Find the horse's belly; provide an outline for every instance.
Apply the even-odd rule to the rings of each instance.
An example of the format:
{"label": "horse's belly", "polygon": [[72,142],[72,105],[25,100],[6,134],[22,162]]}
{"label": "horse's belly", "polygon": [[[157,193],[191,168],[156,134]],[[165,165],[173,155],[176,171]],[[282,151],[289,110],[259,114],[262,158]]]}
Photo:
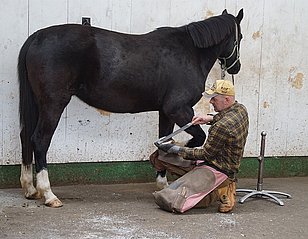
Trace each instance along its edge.
{"label": "horse's belly", "polygon": [[86,103],[95,108],[115,113],[136,113],[150,111],[154,111],[158,110],[158,108],[156,104],[151,101],[147,99],[135,97],[122,97],[115,95],[114,96],[106,97],[92,97],[94,96],[83,97],[77,96]]}

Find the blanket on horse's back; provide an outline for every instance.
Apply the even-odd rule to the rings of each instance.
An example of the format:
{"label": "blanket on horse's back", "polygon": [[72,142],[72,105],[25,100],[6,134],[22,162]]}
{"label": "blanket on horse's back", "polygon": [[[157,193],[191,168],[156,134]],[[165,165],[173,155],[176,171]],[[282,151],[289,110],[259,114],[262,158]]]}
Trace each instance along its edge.
{"label": "blanket on horse's back", "polygon": [[[209,166],[203,165],[201,166],[197,166],[187,173],[173,182],[167,187],[159,191],[152,193],[155,199],[155,203],[162,209],[167,211],[183,213],[193,207],[216,188],[225,181],[228,177],[224,173],[220,172]],[[165,161],[165,160],[172,164],[178,160],[179,156],[173,159],[170,155],[166,158],[160,154],[159,160]],[[183,159],[177,162],[180,164],[186,161],[188,161]]]}

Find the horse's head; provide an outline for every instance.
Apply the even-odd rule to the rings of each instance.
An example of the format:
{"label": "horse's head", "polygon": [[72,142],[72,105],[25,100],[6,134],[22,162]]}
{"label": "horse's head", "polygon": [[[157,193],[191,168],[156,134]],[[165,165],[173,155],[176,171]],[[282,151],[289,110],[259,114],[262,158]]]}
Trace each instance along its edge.
{"label": "horse's head", "polygon": [[[240,23],[243,18],[243,9],[241,9],[236,17],[234,17],[234,29],[228,38],[225,49],[223,50],[221,54],[218,58],[220,60],[222,71],[226,71],[230,74],[237,74],[239,71],[241,67],[240,58],[240,43],[242,39],[241,29],[240,27]],[[223,15],[228,14],[227,10],[224,10],[222,14]]]}

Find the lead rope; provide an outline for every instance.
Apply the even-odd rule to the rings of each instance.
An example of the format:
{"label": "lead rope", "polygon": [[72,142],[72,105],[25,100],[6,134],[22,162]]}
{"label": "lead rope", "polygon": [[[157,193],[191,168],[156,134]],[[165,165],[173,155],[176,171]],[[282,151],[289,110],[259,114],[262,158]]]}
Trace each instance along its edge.
{"label": "lead rope", "polygon": [[225,69],[222,69],[221,67],[221,79],[224,80],[225,76]]}
{"label": "lead rope", "polygon": [[[225,68],[221,68],[221,80],[224,80],[226,73],[225,75],[226,69]],[[230,75],[232,76],[232,80],[233,86],[235,84],[234,75],[235,74]]]}
{"label": "lead rope", "polygon": [[[226,70],[221,68],[221,80],[224,80],[226,74],[225,73]],[[234,86],[234,80],[235,82],[234,77],[234,76],[232,73],[231,77],[232,75],[232,82]]]}

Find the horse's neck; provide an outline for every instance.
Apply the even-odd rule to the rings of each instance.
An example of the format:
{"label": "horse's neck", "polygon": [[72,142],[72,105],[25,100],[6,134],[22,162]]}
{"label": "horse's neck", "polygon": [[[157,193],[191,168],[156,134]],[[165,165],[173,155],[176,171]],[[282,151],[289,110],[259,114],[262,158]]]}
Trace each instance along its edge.
{"label": "horse's neck", "polygon": [[220,53],[220,51],[219,47],[214,47],[205,49],[202,50],[201,63],[201,67],[205,77],[204,79],[205,81],[208,75],[208,74],[214,65],[217,60]]}

